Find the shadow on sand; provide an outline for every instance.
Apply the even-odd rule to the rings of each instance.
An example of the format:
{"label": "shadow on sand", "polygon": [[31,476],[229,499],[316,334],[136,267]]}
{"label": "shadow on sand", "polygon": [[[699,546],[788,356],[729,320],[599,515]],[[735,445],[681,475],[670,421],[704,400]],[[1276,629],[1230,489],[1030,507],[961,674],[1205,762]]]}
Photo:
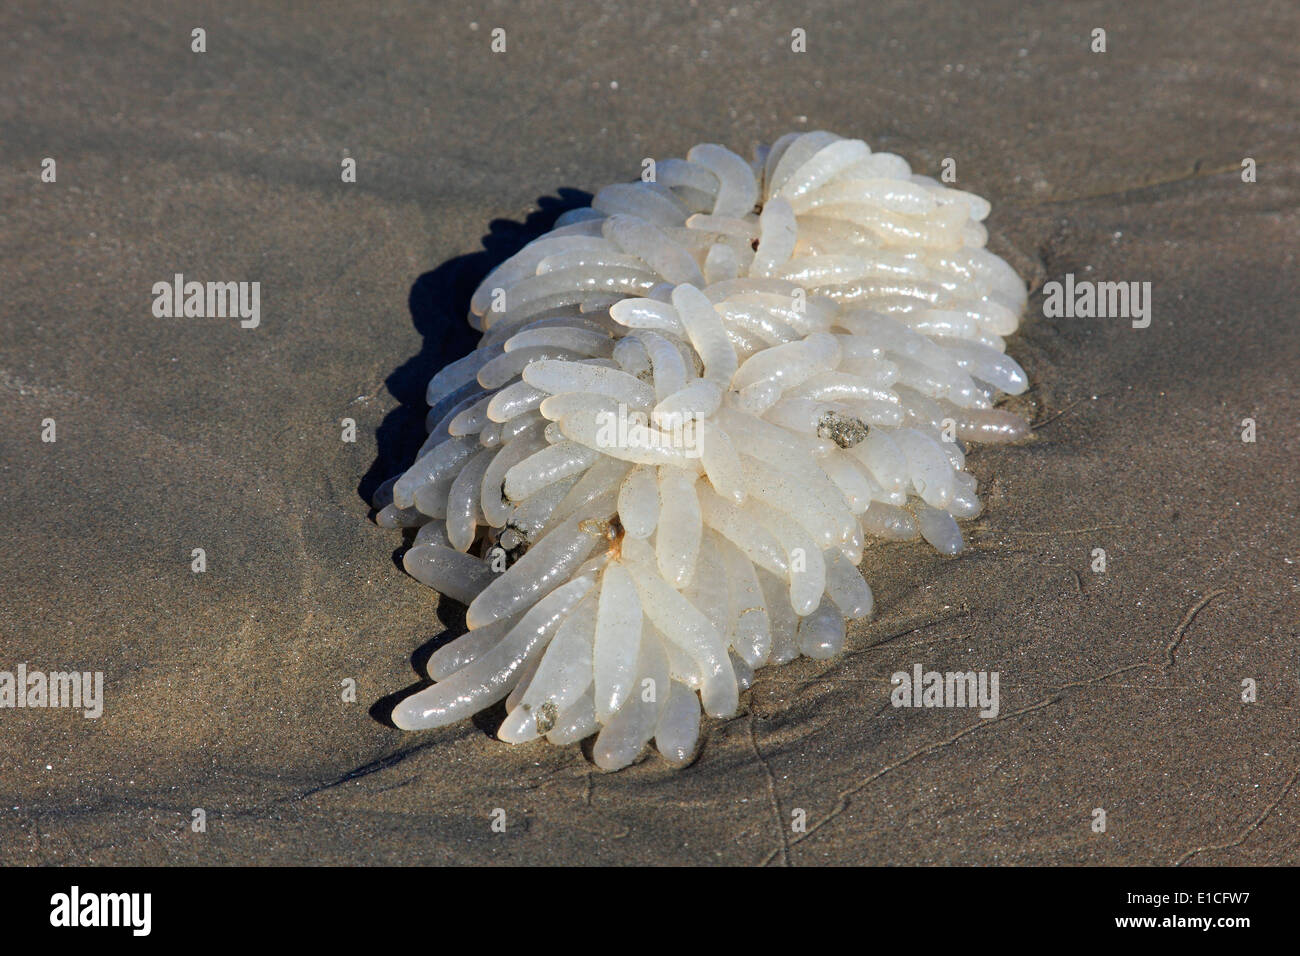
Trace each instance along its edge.
{"label": "shadow on sand", "polygon": [[[492,269],[551,228],[558,216],[568,210],[590,205],[592,195],[581,190],[562,188],[555,195],[538,198],[537,209],[522,222],[500,219],[491,222],[481,251],[452,258],[416,279],[407,298],[412,323],[422,339],[420,351],[394,370],[385,381],[388,391],[400,403],[382,421],[376,434],[377,455],[357,487],[358,495],[369,504],[379,485],[408,466],[425,439],[425,389],[430,378],[442,368],[473,350],[479,334],[466,323],[470,300],[475,289]],[[391,728],[391,709],[412,693],[432,683],[425,676],[428,659],[436,649],[465,633],[465,610],[460,604],[440,599],[436,613],[444,630],[413,653],[411,663],[420,679],[409,686],[377,700],[370,709],[371,717]],[[402,570],[401,557],[413,535],[407,532],[403,547],[393,553],[394,564]],[[481,729],[496,725],[479,713],[474,720]]]}

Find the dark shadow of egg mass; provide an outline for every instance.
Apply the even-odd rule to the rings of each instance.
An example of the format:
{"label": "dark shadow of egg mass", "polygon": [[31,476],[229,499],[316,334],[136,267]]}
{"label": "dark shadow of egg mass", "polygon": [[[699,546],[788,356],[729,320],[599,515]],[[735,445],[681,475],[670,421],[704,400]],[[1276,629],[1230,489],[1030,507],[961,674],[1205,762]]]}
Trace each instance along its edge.
{"label": "dark shadow of egg mass", "polygon": [[[521,222],[504,219],[492,220],[481,251],[455,257],[418,277],[409,291],[408,304],[412,323],[422,339],[420,351],[396,368],[384,381],[388,391],[399,403],[383,420],[376,432],[376,455],[356,490],[368,505],[379,486],[409,465],[427,437],[425,419],[428,409],[424,396],[429,379],[445,366],[471,352],[480,334],[467,323],[471,295],[492,269],[553,228],[556,219],[566,211],[591,205],[592,194],[564,187],[554,196],[539,197],[535,210]],[[391,713],[398,702],[432,683],[425,675],[427,663],[433,652],[466,632],[464,607],[440,598],[437,613],[444,630],[414,652],[410,661],[419,678],[416,682],[375,702],[368,711],[374,719],[392,728]],[[402,553],[410,544],[411,534],[406,534],[403,548],[393,556],[400,569]],[[486,733],[492,733],[486,722],[474,721]],[[409,578],[410,587],[424,587]]]}

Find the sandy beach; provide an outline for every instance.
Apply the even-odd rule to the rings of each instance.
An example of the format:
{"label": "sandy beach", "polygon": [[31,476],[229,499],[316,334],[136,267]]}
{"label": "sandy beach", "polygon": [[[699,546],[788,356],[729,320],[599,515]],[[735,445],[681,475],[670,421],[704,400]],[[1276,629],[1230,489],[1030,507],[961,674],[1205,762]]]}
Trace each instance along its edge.
{"label": "sandy beach", "polygon": [[[776,4],[388,4],[380,14],[355,4],[15,3],[0,11],[0,668],[103,673],[103,715],[89,719],[73,709],[0,709],[0,864],[1300,864],[1300,524],[1297,520],[1300,194],[1300,8],[1286,2],[1090,3],[807,3],[797,14]],[[1031,441],[971,453],[986,511],[965,527],[969,549],[949,559],[918,543],[873,545],[863,565],[878,611],[851,631],[844,656],[762,670],[732,721],[708,721],[699,760],[677,772],[652,755],[618,774],[601,774],[581,747],[508,746],[493,737],[502,707],[446,730],[403,734],[386,717],[464,613],[402,573],[402,535],[373,525],[368,495],[421,445],[424,382],[475,341],[463,320],[470,293],[485,272],[605,183],[635,178],[643,156],[673,157],[706,140],[743,152],[793,129],[857,136],[932,175],[951,157],[959,186],[991,199],[990,243],[1031,285],[1030,316],[1008,345],[1033,385],[1010,405],[1035,423]],[[916,666],[1000,673],[1000,715],[890,707],[890,675]],[[1044,316],[1043,285],[1065,278],[1151,283],[1151,322]],[[157,317],[152,288],[174,278],[260,282],[260,319]],[[790,51],[794,28],[806,31],[807,53]],[[1106,30],[1106,53],[1090,50],[1093,29]]]}

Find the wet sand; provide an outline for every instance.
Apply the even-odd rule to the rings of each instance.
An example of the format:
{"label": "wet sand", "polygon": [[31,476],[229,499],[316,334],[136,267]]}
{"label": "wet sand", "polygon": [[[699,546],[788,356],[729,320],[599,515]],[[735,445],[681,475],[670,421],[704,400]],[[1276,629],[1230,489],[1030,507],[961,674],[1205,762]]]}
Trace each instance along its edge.
{"label": "wet sand", "polygon": [[[380,16],[343,3],[232,11],[229,4],[72,3],[63,12],[21,1],[0,12],[0,289],[0,669],[104,671],[105,712],[95,721],[65,710],[0,710],[0,863],[164,863],[1275,864],[1300,862],[1300,659],[1297,655],[1297,234],[1300,10],[1288,3],[1084,4],[811,4],[795,17],[774,5],[580,5],[393,6]],[[401,536],[372,525],[365,496],[419,445],[424,380],[472,343],[461,316],[477,277],[598,186],[638,175],[641,157],[678,155],[704,139],[746,151],[787,131],[823,128],[862,138],[932,174],[953,157],[960,185],[991,198],[990,243],[1032,283],[1031,318],[1008,345],[1034,383],[1014,404],[1037,423],[1032,442],[972,453],[987,511],[966,528],[970,549],[949,560],[916,543],[875,546],[863,566],[879,607],[839,659],[763,670],[734,721],[709,721],[700,759],[676,773],[653,756],[617,775],[600,774],[580,748],[508,747],[491,736],[500,710],[447,730],[408,736],[385,724],[385,712],[462,614],[400,572]],[[890,674],[924,668],[1000,672],[1001,716],[889,707]],[[1152,283],[1153,320],[1043,318],[1041,284],[1064,276]],[[261,322],[153,317],[151,287],[179,272],[189,279],[261,282]],[[1107,29],[1107,53],[1089,52],[1092,28]],[[807,54],[790,53],[792,28],[807,30]],[[189,51],[193,27],[207,29],[207,53]],[[57,183],[39,181],[42,158],[57,160]],[[342,158],[357,159],[357,182],[340,182]],[[1245,156],[1258,161],[1258,183],[1240,181]],[[506,28],[506,53],[488,50],[496,26]],[[1240,441],[1242,419],[1257,421],[1257,442]],[[340,441],[341,419],[356,420],[356,442]],[[205,549],[207,571],[191,572],[191,549]],[[40,441],[44,418],[56,420],[57,442]],[[1106,549],[1107,571],[1091,570],[1093,548]]]}

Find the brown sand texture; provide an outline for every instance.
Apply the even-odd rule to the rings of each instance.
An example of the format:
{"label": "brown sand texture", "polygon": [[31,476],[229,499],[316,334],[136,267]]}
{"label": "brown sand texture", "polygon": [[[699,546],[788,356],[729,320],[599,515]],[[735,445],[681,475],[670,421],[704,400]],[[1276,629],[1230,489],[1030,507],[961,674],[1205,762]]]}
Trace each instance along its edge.
{"label": "brown sand texture", "polygon": [[[103,671],[104,713],[0,708],[0,862],[7,864],[1294,864],[1300,861],[1300,683],[1296,453],[1300,198],[1300,8],[1291,2],[885,3],[574,3],[393,4],[37,3],[19,0],[0,11],[0,474],[0,669]],[[745,152],[792,129],[858,136],[932,174],[954,157],[960,185],[991,199],[990,244],[1031,283],[1030,318],[1008,344],[1033,383],[1012,405],[1034,421],[1033,440],[971,454],[987,510],[965,528],[969,549],[951,560],[918,543],[872,546],[863,568],[878,601],[839,659],[763,669],[734,720],[708,722],[699,760],[677,772],[652,755],[618,774],[600,774],[581,747],[508,746],[492,736],[502,708],[442,731],[403,734],[385,716],[464,614],[400,571],[401,535],[374,526],[365,496],[419,445],[424,381],[474,341],[462,322],[469,292],[486,270],[604,183],[635,178],[642,156],[673,156],[704,140]],[[1002,713],[891,708],[889,675],[913,668],[999,671]],[[261,282],[261,322],[153,317],[151,288],[175,275]],[[1042,285],[1065,276],[1152,283],[1152,323],[1044,317]],[[790,52],[792,29],[807,31],[807,53]],[[488,49],[494,28],[508,31],[504,55]],[[341,182],[342,158],[356,158],[357,182]],[[207,52],[191,52],[193,28],[206,29]],[[44,158],[57,160],[57,182],[41,182]],[[1090,50],[1093,29],[1106,29],[1106,53]],[[342,419],[356,421],[356,442],[340,441]]]}

